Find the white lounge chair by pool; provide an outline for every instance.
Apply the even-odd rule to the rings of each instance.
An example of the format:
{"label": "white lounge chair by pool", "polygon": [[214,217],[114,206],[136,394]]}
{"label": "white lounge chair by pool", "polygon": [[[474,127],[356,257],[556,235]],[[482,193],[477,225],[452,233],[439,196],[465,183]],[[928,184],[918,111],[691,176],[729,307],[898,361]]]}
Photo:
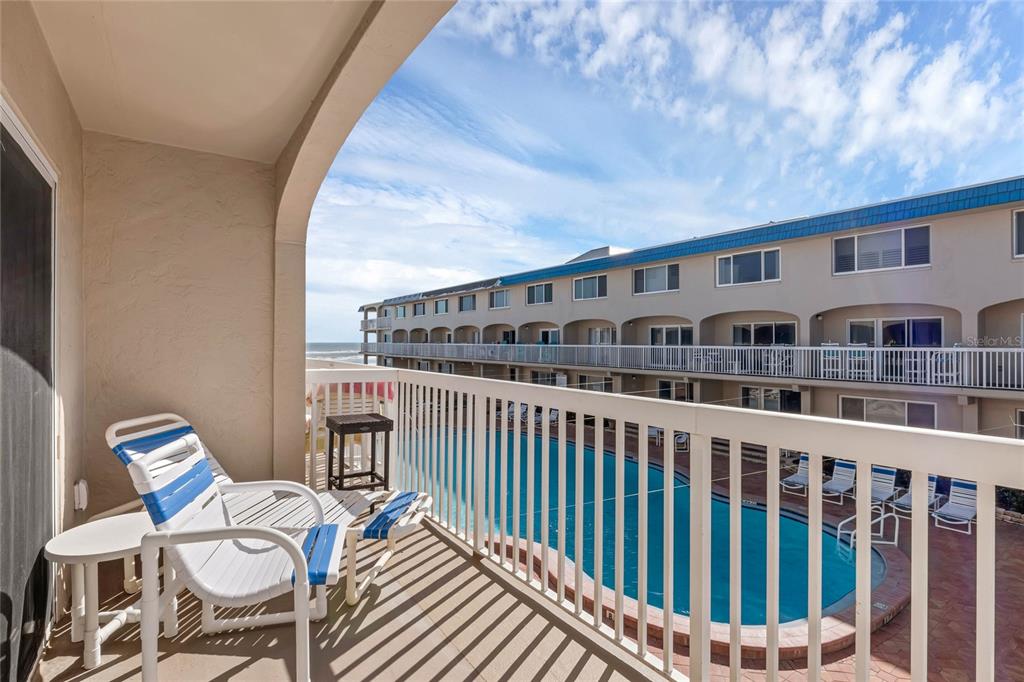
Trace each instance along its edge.
{"label": "white lounge chair by pool", "polygon": [[[889,503],[894,513],[909,518],[912,510],[912,492],[908,491],[897,499]],[[927,509],[934,510],[943,497],[936,493],[937,475],[931,473],[928,477],[928,498]]]}
{"label": "white lounge chair by pool", "polygon": [[801,453],[799,460],[797,472],[780,481],[783,491],[800,496],[806,497],[809,483],[808,473],[809,457],[808,453]]}
{"label": "white lounge chair by pool", "polygon": [[872,467],[872,477],[871,498],[873,506],[879,507],[889,501],[895,496],[897,491],[895,485],[897,469],[890,467],[876,465]]}
{"label": "white lounge chair by pool", "polygon": [[845,496],[853,491],[856,483],[856,464],[850,461],[836,459],[832,478],[824,483],[822,487],[822,498],[833,498],[838,497],[839,501],[824,499],[829,503],[842,505],[845,501]]}
{"label": "white lounge chair by pool", "polygon": [[[949,500],[943,505],[932,513],[936,527],[943,528],[970,535],[972,531],[972,525],[977,513],[977,483],[954,478],[950,483]],[[960,528],[965,525],[966,531]]]}

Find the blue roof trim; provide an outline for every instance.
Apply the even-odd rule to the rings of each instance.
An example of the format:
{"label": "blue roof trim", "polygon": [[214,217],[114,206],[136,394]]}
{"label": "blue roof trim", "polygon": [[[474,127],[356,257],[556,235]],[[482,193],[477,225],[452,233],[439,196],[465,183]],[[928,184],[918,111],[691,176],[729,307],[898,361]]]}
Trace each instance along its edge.
{"label": "blue roof trim", "polygon": [[[1010,203],[1024,200],[1024,175],[989,183],[949,190],[830,213],[762,225],[658,246],[639,249],[623,254],[558,265],[500,277],[495,285],[506,286],[527,283],[705,253],[753,247],[763,244],[832,233]],[[429,297],[429,292],[384,300],[384,305]]]}

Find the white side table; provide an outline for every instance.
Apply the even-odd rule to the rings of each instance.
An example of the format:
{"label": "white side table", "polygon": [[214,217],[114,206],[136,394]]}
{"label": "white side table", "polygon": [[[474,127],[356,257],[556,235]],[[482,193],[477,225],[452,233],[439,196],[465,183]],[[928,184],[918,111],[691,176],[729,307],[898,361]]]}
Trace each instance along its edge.
{"label": "white side table", "polygon": [[[126,561],[140,553],[142,536],[154,530],[148,512],[137,512],[95,520],[70,529],[51,539],[45,546],[45,555],[49,560],[72,566],[71,638],[73,642],[83,641],[83,666],[88,670],[100,664],[101,644],[126,622],[138,622],[140,615],[137,605],[109,612],[100,612],[98,605],[98,563],[121,559]],[[173,637],[177,631],[176,606],[172,601],[170,608],[164,608],[164,635]],[[171,571],[169,565],[165,565],[165,571]]]}

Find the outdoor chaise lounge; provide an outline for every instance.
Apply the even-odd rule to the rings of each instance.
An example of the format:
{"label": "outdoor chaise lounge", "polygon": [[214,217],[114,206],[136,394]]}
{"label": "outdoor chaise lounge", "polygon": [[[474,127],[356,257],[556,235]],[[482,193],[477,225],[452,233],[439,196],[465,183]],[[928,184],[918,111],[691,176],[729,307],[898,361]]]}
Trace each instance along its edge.
{"label": "outdoor chaise lounge", "polygon": [[[943,528],[970,535],[972,531],[972,525],[977,513],[977,483],[954,478],[950,483],[949,499],[946,503],[932,513],[936,527]],[[960,527],[966,527],[965,531]]]}
{"label": "outdoor chaise lounge", "polygon": [[890,501],[896,494],[897,490],[895,486],[897,471],[895,468],[883,466],[875,465],[872,468],[871,491],[871,501],[873,506],[879,507]]}
{"label": "outdoor chaise lounge", "polygon": [[[144,543],[143,606],[143,675],[155,677],[155,630],[147,640],[146,617],[159,620],[160,612],[184,586],[203,601],[201,627],[205,633],[295,621],[297,628],[297,678],[308,679],[308,620],[325,617],[327,607],[326,586],[338,583],[343,545],[348,542],[346,601],[354,605],[393,555],[398,540],[417,529],[432,501],[425,493],[394,491],[364,525],[352,526],[358,516],[386,493],[369,494],[335,491],[318,495],[306,486],[290,481],[266,481],[234,483],[207,450],[190,424],[177,415],[163,414],[115,423],[107,431],[108,442],[128,470],[157,531]],[[252,606],[295,589],[294,611],[216,620],[214,607]],[[388,546],[359,586],[356,582],[355,544],[360,539],[388,540]],[[171,566],[158,607],[153,593],[148,594],[150,614],[146,614],[147,588],[158,590],[154,566],[148,572],[145,562],[147,543],[164,548]],[[309,613],[308,586],[316,585],[315,607]],[[307,595],[299,606],[300,585]],[[238,582],[239,575],[246,575],[249,582]],[[308,575],[308,581],[299,581],[299,575]]]}
{"label": "outdoor chaise lounge", "polygon": [[[312,526],[315,521],[313,507],[302,497],[309,488],[289,481],[274,481],[235,483],[218,461],[208,446],[200,439],[200,444],[207,459],[214,478],[236,523],[300,528]],[[160,446],[196,431],[184,417],[171,413],[163,413],[115,422],[106,431],[107,444],[124,465]],[[348,526],[382,496],[382,492],[367,493],[358,491],[329,490],[315,495],[324,511],[325,521]],[[139,500],[122,507],[121,511],[142,506]]]}
{"label": "outdoor chaise lounge", "polygon": [[[894,512],[902,516],[909,517],[912,509],[912,492],[908,491],[897,499],[889,503]],[[928,477],[928,496],[927,509],[934,510],[943,497],[936,493],[937,475],[931,473]]]}
{"label": "outdoor chaise lounge", "polygon": [[856,483],[856,464],[850,461],[836,459],[832,478],[824,483],[822,487],[822,498],[839,498],[838,502],[830,499],[824,500],[834,504],[842,505],[845,501],[845,496],[852,493]]}
{"label": "outdoor chaise lounge", "polygon": [[808,473],[809,457],[808,453],[801,453],[799,460],[797,472],[780,481],[783,491],[793,494],[806,497],[809,483]]}

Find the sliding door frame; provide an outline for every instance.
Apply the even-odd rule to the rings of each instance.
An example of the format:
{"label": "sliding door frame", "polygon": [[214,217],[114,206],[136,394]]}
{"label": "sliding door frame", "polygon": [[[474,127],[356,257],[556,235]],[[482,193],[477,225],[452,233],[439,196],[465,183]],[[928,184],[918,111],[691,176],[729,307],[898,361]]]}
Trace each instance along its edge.
{"label": "sliding door frame", "polygon": [[[61,444],[66,441],[60,416],[60,341],[61,337],[60,316],[60,244],[57,207],[59,202],[61,189],[57,172],[16,109],[4,95],[0,92],[0,121],[25,153],[51,189],[50,216],[51,236],[51,387],[52,395],[51,418],[51,489],[52,501],[50,534],[54,535],[63,527],[61,515],[64,490],[62,481],[67,465],[67,458],[61,456]],[[57,571],[51,571],[49,585],[51,608],[51,616],[46,625],[44,641],[49,638],[52,627],[58,613],[57,594]],[[41,647],[37,657],[43,652]]]}

